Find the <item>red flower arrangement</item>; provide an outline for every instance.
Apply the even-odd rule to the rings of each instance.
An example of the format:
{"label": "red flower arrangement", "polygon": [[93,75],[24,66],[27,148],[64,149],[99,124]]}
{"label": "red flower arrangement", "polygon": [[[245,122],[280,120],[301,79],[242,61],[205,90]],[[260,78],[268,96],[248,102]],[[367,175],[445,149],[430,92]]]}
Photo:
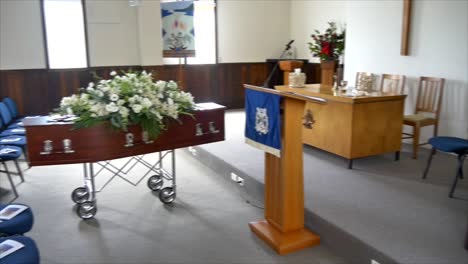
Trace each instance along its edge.
{"label": "red flower arrangement", "polygon": [[315,30],[315,34],[312,34],[311,37],[313,41],[312,42],[308,42],[310,51],[314,57],[318,57],[322,60],[335,60],[339,58],[339,56],[343,54],[345,45],[345,31],[344,29],[339,33],[335,22],[328,22],[329,26],[326,30],[324,34],[322,34],[317,30]]}

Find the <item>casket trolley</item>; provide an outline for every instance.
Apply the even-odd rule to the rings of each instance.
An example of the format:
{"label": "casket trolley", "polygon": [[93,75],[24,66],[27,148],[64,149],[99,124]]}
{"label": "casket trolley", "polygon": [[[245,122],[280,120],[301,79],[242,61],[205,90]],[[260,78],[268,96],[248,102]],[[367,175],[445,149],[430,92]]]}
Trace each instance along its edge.
{"label": "casket trolley", "polygon": [[[164,203],[172,203],[176,196],[176,190],[175,149],[225,140],[224,121],[224,115],[225,107],[214,103],[203,103],[198,105],[192,116],[181,116],[179,121],[171,121],[167,129],[154,140],[149,140],[147,134],[143,132],[139,126],[130,126],[127,132],[115,131],[104,124],[89,128],[73,129],[73,123],[62,120],[52,119],[47,116],[28,118],[24,121],[28,143],[28,156],[30,165],[35,166],[83,163],[84,184],[71,192],[72,201],[77,204],[76,211],[77,215],[83,219],[93,218],[97,211],[97,203],[96,194],[104,189],[114,178],[119,178],[134,186],[138,185],[141,181],[151,174],[147,181],[147,185],[150,190],[159,192],[159,199]],[[146,173],[136,181],[129,180],[127,176],[137,164],[146,168]],[[96,188],[95,178],[104,171],[110,172],[112,176],[99,188]],[[145,159],[145,154],[157,152],[157,158],[154,162],[150,162]],[[163,160],[171,158],[170,170],[164,169]],[[129,157],[123,164],[115,164],[112,160]],[[95,171],[95,165],[100,167]]]}

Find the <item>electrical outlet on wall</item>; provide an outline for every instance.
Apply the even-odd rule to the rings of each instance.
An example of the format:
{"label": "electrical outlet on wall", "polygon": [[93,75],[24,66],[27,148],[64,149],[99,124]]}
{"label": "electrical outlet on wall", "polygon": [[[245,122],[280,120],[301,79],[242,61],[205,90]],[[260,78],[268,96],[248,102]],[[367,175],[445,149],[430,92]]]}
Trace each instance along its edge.
{"label": "electrical outlet on wall", "polygon": [[240,177],[236,174],[232,172],[230,174],[231,180],[237,183],[241,186],[245,185],[244,184],[244,179],[241,177]]}
{"label": "electrical outlet on wall", "polygon": [[244,184],[244,179],[238,176],[237,179],[237,183],[241,186],[245,185]]}
{"label": "electrical outlet on wall", "polygon": [[191,147],[188,148],[188,149],[190,153],[194,156],[197,156],[197,150],[195,148]]}
{"label": "electrical outlet on wall", "polygon": [[238,181],[238,177],[237,174],[236,174],[232,172],[231,171],[230,176],[232,181],[237,182]]}

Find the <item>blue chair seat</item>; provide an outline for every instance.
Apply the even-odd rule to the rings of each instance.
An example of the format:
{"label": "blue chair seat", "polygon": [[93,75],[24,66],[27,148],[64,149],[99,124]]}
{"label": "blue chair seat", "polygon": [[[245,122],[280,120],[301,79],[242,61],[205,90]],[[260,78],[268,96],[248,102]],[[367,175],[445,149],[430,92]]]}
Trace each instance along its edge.
{"label": "blue chair seat", "polygon": [[462,139],[463,138],[449,137],[434,137],[429,140],[429,144],[430,144],[435,148],[438,150],[445,152],[449,152],[455,153],[459,155],[464,153],[467,151],[468,147],[468,140]]}
{"label": "blue chair seat", "polygon": [[19,124],[22,122],[14,122],[16,123],[12,123],[7,126],[7,129],[11,129],[21,128],[25,127]]}
{"label": "blue chair seat", "polygon": [[429,144],[433,147],[423,174],[422,178],[425,179],[429,171],[433,156],[436,151],[440,151],[444,152],[457,154],[458,156],[456,175],[449,192],[449,197],[452,198],[458,181],[458,179],[463,179],[463,164],[464,160],[468,154],[468,140],[460,138],[452,137],[445,137],[440,136],[429,139]]}
{"label": "blue chair seat", "polygon": [[0,260],[1,264],[40,264],[40,258],[39,251],[35,242],[31,238],[23,236],[15,236],[9,237],[0,238],[0,244],[6,240],[13,240],[18,242],[24,245],[24,247],[8,255]]}
{"label": "blue chair seat", "polygon": [[0,137],[4,137],[14,135],[19,135],[24,136],[26,131],[25,130],[25,129],[21,127],[17,127],[19,128],[8,129],[0,132]]}
{"label": "blue chair seat", "polygon": [[[0,145],[0,161],[7,161],[14,160],[20,157],[22,153],[22,149],[21,148],[16,146]],[[13,150],[15,151],[10,151]]]}
{"label": "blue chair seat", "polygon": [[[19,234],[21,235],[30,231],[32,228],[34,222],[33,211],[29,208],[9,220],[3,220],[0,223],[0,235],[6,235],[10,236]],[[0,204],[0,210],[1,210],[10,204]]]}
{"label": "blue chair seat", "polygon": [[12,135],[13,136],[9,136],[0,138],[0,145],[6,145],[21,146],[25,146],[26,144],[26,139],[24,136],[20,136]]}

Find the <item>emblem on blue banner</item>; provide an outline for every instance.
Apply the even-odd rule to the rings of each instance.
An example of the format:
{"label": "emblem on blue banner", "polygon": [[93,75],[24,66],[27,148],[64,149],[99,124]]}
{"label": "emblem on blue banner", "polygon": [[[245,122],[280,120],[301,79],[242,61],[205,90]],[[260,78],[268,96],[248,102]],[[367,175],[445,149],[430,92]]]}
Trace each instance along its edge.
{"label": "emblem on blue banner", "polygon": [[268,120],[267,109],[265,108],[261,108],[257,107],[256,110],[256,117],[255,128],[258,133],[266,135],[268,132]]}

